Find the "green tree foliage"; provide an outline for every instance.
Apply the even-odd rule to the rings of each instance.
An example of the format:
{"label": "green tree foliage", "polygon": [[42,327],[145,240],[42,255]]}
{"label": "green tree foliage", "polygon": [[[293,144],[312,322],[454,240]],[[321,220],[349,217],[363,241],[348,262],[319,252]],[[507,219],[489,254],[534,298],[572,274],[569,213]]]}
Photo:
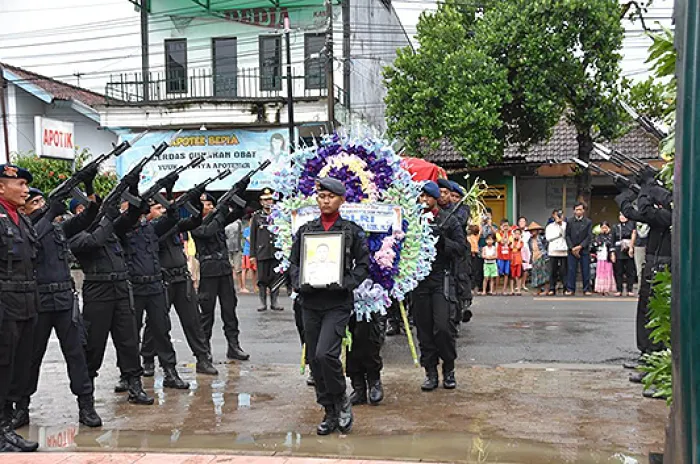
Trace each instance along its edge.
{"label": "green tree foliage", "polygon": [[[526,146],[546,139],[564,111],[578,133],[579,157],[585,161],[589,158],[594,137],[613,138],[621,131],[622,109],[615,103],[619,95],[620,55],[623,33],[620,19],[621,11],[617,0],[537,0],[485,1],[479,9],[459,0],[446,0],[434,14],[423,14],[418,25],[419,50],[414,54],[407,50],[401,52],[393,67],[386,72],[389,93],[386,101],[389,127],[392,135],[404,138],[412,148],[425,139],[434,142],[446,136],[472,166],[482,166],[501,156],[503,147],[512,144]],[[579,183],[579,195],[586,201],[590,196],[590,173],[584,173]]]}
{"label": "green tree foliage", "polygon": [[656,274],[653,283],[653,293],[649,302],[649,322],[647,327],[652,329],[651,338],[654,343],[662,343],[667,349],[644,356],[646,363],[639,368],[648,374],[642,379],[646,389],[652,388],[656,390],[655,396],[666,398],[668,403],[672,403],[672,360],[670,347],[671,343],[671,314],[672,280],[670,270],[665,270]]}
{"label": "green tree foliage", "polygon": [[[34,178],[31,186],[39,189],[46,194],[50,192],[70,176],[72,172],[72,162],[65,160],[45,158],[41,158],[32,152],[28,154],[18,154],[13,156],[13,163],[30,171]],[[116,184],[117,180],[115,173],[104,172],[99,174],[95,180],[94,185],[96,193],[104,197]],[[84,150],[76,156],[76,167],[79,169],[91,158],[89,150]]]}
{"label": "green tree foliage", "polygon": [[625,80],[623,84],[625,95],[624,100],[638,113],[648,117],[657,122],[663,122],[668,115],[669,109],[675,107],[675,95],[670,95],[666,85],[660,82],[655,77],[651,76],[648,79],[635,83]]}
{"label": "green tree foliage", "polygon": [[503,138],[498,135],[503,125],[500,119],[500,109],[508,97],[506,73],[491,57],[472,47],[470,38],[476,18],[476,9],[456,0],[449,0],[440,5],[436,14],[423,14],[417,26],[417,39],[421,47],[415,53],[409,48],[399,51],[395,63],[384,72],[389,92],[386,98],[388,123],[390,135],[403,139],[410,152],[418,154],[425,143],[436,145],[446,137],[472,166],[482,166],[501,158]]}

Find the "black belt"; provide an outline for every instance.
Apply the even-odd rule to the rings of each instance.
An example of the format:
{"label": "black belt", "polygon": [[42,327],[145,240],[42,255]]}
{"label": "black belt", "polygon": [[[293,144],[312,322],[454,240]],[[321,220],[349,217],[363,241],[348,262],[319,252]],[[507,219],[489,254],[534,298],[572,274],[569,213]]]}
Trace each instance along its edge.
{"label": "black belt", "polygon": [[0,281],[0,291],[15,292],[33,292],[37,290],[37,285],[35,281]]}
{"label": "black belt", "polygon": [[115,272],[117,273],[95,274],[86,274],[84,280],[88,282],[98,282],[119,281],[123,281],[128,279],[128,273],[124,272]]}
{"label": "black belt", "polygon": [[201,261],[214,260],[228,260],[228,255],[226,255],[222,253],[216,253],[218,254],[207,255],[203,255],[196,258],[201,262]]}
{"label": "black belt", "polygon": [[181,266],[183,267],[171,268],[163,268],[162,271],[165,276],[168,277],[183,276],[189,274],[189,272],[187,266]]}
{"label": "black belt", "polygon": [[163,278],[161,274],[157,274],[159,275],[149,276],[131,276],[129,280],[133,283],[136,284],[145,284],[157,282],[162,282]]}
{"label": "black belt", "polygon": [[73,290],[73,281],[65,281],[63,282],[54,283],[48,284],[41,284],[37,286],[39,293],[53,293],[68,290]]}

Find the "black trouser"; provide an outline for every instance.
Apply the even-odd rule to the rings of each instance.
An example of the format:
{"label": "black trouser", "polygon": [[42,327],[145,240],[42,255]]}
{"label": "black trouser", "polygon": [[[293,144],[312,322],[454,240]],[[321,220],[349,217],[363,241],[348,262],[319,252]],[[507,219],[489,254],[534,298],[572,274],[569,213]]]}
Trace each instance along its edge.
{"label": "black trouser", "polygon": [[295,319],[295,323],[300,339],[302,346],[305,342],[305,335],[303,317],[303,313],[302,306],[300,302],[300,297],[298,296],[294,300],[293,304],[293,308]]}
{"label": "black trouser", "polygon": [[471,265],[472,277],[472,289],[477,289],[477,291],[483,287],[483,260],[480,256],[472,254],[472,261]]}
{"label": "black trouser", "polygon": [[556,286],[558,281],[561,281],[565,290],[567,283],[567,267],[568,265],[566,256],[560,257],[550,256],[549,263],[549,288],[551,292],[556,292]]}
{"label": "black trouser", "polygon": [[[31,367],[31,359],[33,347],[34,328],[36,321],[36,317],[26,320],[11,320],[5,317],[0,324],[0,415],[2,415],[6,400],[16,401],[23,397],[28,389]],[[6,416],[4,420],[10,420]],[[0,421],[4,418],[0,417]]]}
{"label": "black trouser", "polygon": [[363,320],[357,322],[356,317],[352,316],[349,321],[349,328],[352,335],[352,345],[351,350],[347,351],[346,362],[346,373],[348,377],[368,375],[369,378],[378,378],[383,367],[383,361],[380,353],[385,337],[386,318],[375,313],[370,321]]}
{"label": "black trouser", "polygon": [[279,266],[279,261],[273,258],[272,259],[256,260],[257,270],[258,286],[270,287],[277,279],[278,275],[275,271],[275,267]]}
{"label": "black trouser", "polygon": [[326,310],[314,310],[303,307],[304,330],[307,346],[307,357],[310,358],[311,370],[314,377],[317,402],[324,406],[330,406],[339,402],[345,397],[346,384],[342,369],[342,364],[340,359],[342,342],[350,316],[351,308],[345,308]]}
{"label": "black trouser", "polygon": [[634,285],[637,279],[635,262],[633,258],[629,258],[619,259],[619,257],[614,265],[615,278],[618,292],[623,292],[623,284],[626,280],[626,288],[628,292],[633,292]]}
{"label": "black trouser", "polygon": [[420,282],[413,294],[414,322],[416,326],[420,349],[420,361],[422,366],[427,369],[434,369],[438,364],[438,360],[442,359],[444,369],[450,370],[454,368],[454,361],[457,356],[456,349],[454,320],[452,312],[455,308],[455,304],[448,299],[449,288],[446,292],[443,276],[430,276]]}
{"label": "black trouser", "polygon": [[199,302],[201,310],[201,321],[209,352],[211,352],[211,340],[214,321],[216,301],[218,296],[220,302],[221,316],[224,326],[224,332],[230,349],[234,348],[239,346],[239,324],[236,312],[237,300],[233,284],[233,279],[231,274],[217,276],[202,276],[199,285]]}
{"label": "black trouser", "polygon": [[649,322],[648,308],[648,304],[652,291],[651,285],[654,274],[653,258],[647,256],[647,260],[643,268],[643,276],[639,294],[636,318],[636,336],[638,349],[644,354],[648,354],[664,349],[663,344],[654,344],[651,340],[650,334],[653,330],[646,327]]}
{"label": "black trouser", "polygon": [[87,339],[86,356],[89,374],[91,378],[96,377],[103,362],[108,336],[111,335],[117,354],[117,364],[123,376],[130,377],[140,377],[143,373],[139,357],[139,340],[135,317],[128,298],[117,299],[119,300],[99,301],[84,300],[83,317],[88,336]]}
{"label": "black trouser", "polygon": [[[205,360],[210,359],[210,355],[208,347],[202,327],[199,310],[193,285],[192,280],[188,278],[185,280],[166,284],[169,303],[174,306],[181,323],[188,345],[192,351],[197,360]],[[143,341],[141,350],[141,354],[144,359],[153,360],[156,354],[154,340],[151,331],[151,325],[150,318],[147,316],[143,337]]]}
{"label": "black trouser", "polygon": [[80,320],[75,321],[71,310],[63,311],[39,312],[34,332],[34,343],[31,366],[31,371],[28,389],[25,396],[32,396],[37,390],[41,366],[52,330],[55,330],[67,367],[71,392],[76,396],[93,394],[94,388],[88,370],[86,356],[81,333],[84,329]]}
{"label": "black trouser", "polygon": [[150,334],[153,338],[155,351],[162,367],[176,366],[176,356],[170,336],[171,324],[169,316],[169,309],[166,299],[165,288],[161,293],[150,295],[135,295],[134,300],[137,331],[140,335],[144,320],[144,312],[147,316],[148,323],[150,326]]}
{"label": "black trouser", "polygon": [[386,320],[387,324],[391,327],[396,327],[400,328],[403,326],[403,322],[400,309],[400,302],[395,299],[391,299],[391,305],[387,309],[387,313]]}

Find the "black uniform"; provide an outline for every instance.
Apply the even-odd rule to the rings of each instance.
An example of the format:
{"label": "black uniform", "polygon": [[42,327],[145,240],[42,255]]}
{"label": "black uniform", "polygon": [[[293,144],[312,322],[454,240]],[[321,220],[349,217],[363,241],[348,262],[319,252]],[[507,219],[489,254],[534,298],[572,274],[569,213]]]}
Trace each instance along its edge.
{"label": "black uniform", "polygon": [[37,391],[41,365],[52,329],[56,331],[62,352],[67,365],[71,391],[77,397],[93,395],[94,389],[88,370],[84,346],[86,342],[83,324],[70,268],[68,240],[88,227],[96,217],[100,206],[95,202],[90,202],[87,208],[78,215],[59,223],[54,222],[55,216],[51,211],[37,217],[32,216],[38,236],[39,243],[37,267],[37,279],[40,302],[37,324],[35,328],[30,382],[26,395],[27,399]]}
{"label": "black uniform", "polygon": [[346,384],[343,375],[340,357],[342,341],[354,306],[353,292],[369,275],[369,251],[367,247],[364,231],[353,222],[340,218],[330,227],[329,232],[342,232],[345,236],[345,267],[342,289],[312,289],[300,287],[301,237],[304,233],[325,231],[319,218],[302,226],[295,237],[290,256],[290,272],[294,287],[300,290],[302,297],[303,324],[304,336],[307,346],[307,357],[310,361],[315,383],[317,402],[326,407],[332,407],[345,401]]}
{"label": "black uniform", "polygon": [[[228,343],[227,356],[231,358],[240,358],[247,359],[247,355],[241,351],[239,340],[239,324],[236,312],[237,300],[233,282],[232,269],[228,256],[225,234],[224,230],[225,226],[243,216],[243,211],[237,208],[230,212],[227,206],[209,214],[215,214],[211,221],[198,227],[191,232],[197,249],[196,256],[200,264],[199,302],[201,310],[201,318],[204,334],[209,352],[211,352],[211,341],[217,296],[220,302],[221,314],[224,326],[224,332]],[[244,356],[235,356],[237,352]]]}
{"label": "black uniform", "polygon": [[[458,300],[454,316],[455,320],[456,329],[463,320],[468,321],[471,319],[471,313],[468,309],[471,305],[472,299],[471,266],[470,245],[466,241],[466,229],[470,214],[470,208],[466,205],[460,204],[453,215],[459,223],[465,239],[463,243],[465,251],[463,255],[454,260],[452,272],[455,278],[456,296]],[[457,336],[458,331],[454,332]]]}
{"label": "black uniform", "polygon": [[[629,220],[623,223],[619,223],[614,227],[612,232],[616,256],[616,261],[614,265],[615,278],[618,292],[622,292],[624,283],[626,282],[626,288],[628,292],[632,292],[637,279],[634,255],[630,256],[628,252],[631,238],[636,229],[636,222]],[[627,247],[623,246],[627,243]]]}
{"label": "black uniform", "polygon": [[[278,276],[274,269],[280,264],[278,259],[274,256],[277,250],[274,245],[275,239],[275,235],[270,232],[268,228],[268,216],[263,209],[254,213],[251,220],[250,233],[250,257],[256,259],[258,280],[259,296],[261,305],[260,310],[267,310],[267,290],[274,282]],[[284,309],[278,305],[278,298],[279,290],[270,291],[270,307],[274,310]]]}
{"label": "black uniform", "polygon": [[623,191],[615,199],[624,215],[631,220],[647,223],[650,228],[646,250],[646,262],[643,269],[642,281],[638,301],[636,321],[636,335],[638,348],[644,355],[663,349],[662,345],[652,343],[650,336],[651,330],[646,327],[649,321],[648,314],[648,302],[651,295],[651,281],[655,273],[667,267],[670,271],[672,246],[671,239],[672,211],[670,204],[670,193],[666,190],[654,185],[646,185],[641,187],[640,192],[636,199],[637,203],[636,210],[633,205],[635,198],[634,193],[627,189]]}
{"label": "black uniform", "polygon": [[383,368],[383,361],[381,355],[381,349],[385,340],[386,324],[386,316],[373,313],[370,320],[363,319],[359,321],[353,315],[349,320],[349,329],[352,336],[352,349],[347,351],[346,362],[346,375],[351,381],[353,388],[354,404],[367,402],[367,392],[370,388],[370,402],[374,404],[379,402],[383,397],[383,392],[379,393],[376,389],[382,389],[381,378],[381,372]]}
{"label": "black uniform", "polygon": [[[170,304],[174,306],[182,325],[187,342],[198,361],[210,360],[211,356],[202,328],[196,294],[187,265],[187,260],[183,248],[183,241],[180,234],[200,226],[202,221],[200,215],[183,219],[176,222],[167,217],[157,219],[153,221],[156,230],[161,230],[160,222],[167,223],[170,227],[168,231],[159,237],[159,258]],[[153,359],[155,352],[154,343],[148,318],[143,338],[142,354],[144,358]]]}
{"label": "black uniform", "polygon": [[139,220],[135,226],[118,234],[123,244],[129,273],[129,279],[133,286],[134,304],[137,330],[139,334],[143,325],[144,311],[147,315],[150,332],[153,337],[155,350],[158,356],[161,367],[170,369],[176,365],[176,356],[170,337],[171,322],[168,315],[169,311],[159,257],[159,245],[158,236],[168,231],[172,227],[173,222],[163,221],[155,225],[143,218]]}
{"label": "black uniform", "polygon": [[104,216],[93,230],[80,232],[70,240],[71,250],[80,264],[84,272],[83,295],[83,317],[87,332],[87,345],[86,349],[88,370],[91,378],[96,377],[103,361],[107,340],[110,333],[117,353],[118,366],[122,374],[132,380],[139,379],[143,373],[139,358],[138,345],[138,335],[133,310],[133,296],[123,249],[117,236],[115,230],[123,234],[133,223],[133,219],[122,216],[114,222]]}
{"label": "black uniform", "polygon": [[457,356],[454,334],[455,330],[454,326],[455,318],[453,313],[457,299],[454,279],[452,272],[454,261],[462,258],[466,252],[464,231],[456,218],[450,218],[443,224],[448,213],[441,209],[434,220],[436,224],[442,224],[442,230],[434,229],[439,238],[437,245],[437,255],[427,278],[420,282],[413,294],[414,321],[416,325],[420,349],[420,361],[429,376],[437,377],[437,366],[440,358],[443,362],[443,375],[454,371],[454,362]]}
{"label": "black uniform", "polygon": [[36,265],[37,253],[37,235],[29,219],[20,213],[16,224],[7,209],[0,203],[0,386],[0,448],[4,447],[6,442],[12,442],[11,415],[9,399],[17,400],[27,391],[30,377],[34,327],[37,318],[38,302]]}

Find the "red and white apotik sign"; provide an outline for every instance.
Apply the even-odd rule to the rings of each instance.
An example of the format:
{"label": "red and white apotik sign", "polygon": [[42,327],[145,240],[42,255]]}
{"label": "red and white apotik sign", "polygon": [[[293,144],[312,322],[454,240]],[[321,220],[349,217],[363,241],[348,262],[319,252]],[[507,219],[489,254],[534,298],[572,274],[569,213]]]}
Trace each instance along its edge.
{"label": "red and white apotik sign", "polygon": [[75,139],[74,124],[69,122],[65,122],[37,116],[35,118],[35,128],[36,146],[37,154],[41,157],[59,158],[64,159],[73,160],[75,156]]}

